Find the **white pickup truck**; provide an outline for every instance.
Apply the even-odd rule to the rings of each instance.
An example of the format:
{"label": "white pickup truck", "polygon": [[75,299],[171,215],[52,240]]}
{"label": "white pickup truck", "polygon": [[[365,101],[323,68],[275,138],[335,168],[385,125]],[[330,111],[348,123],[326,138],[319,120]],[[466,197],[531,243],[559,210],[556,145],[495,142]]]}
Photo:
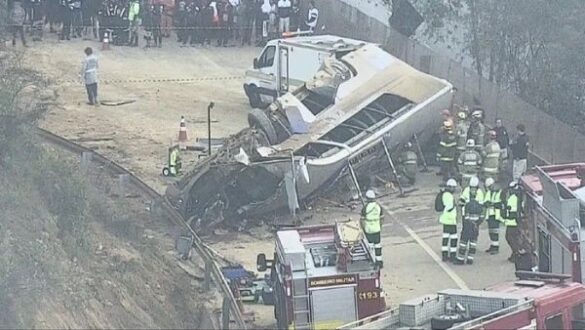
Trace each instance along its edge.
{"label": "white pickup truck", "polygon": [[265,108],[280,96],[302,85],[313,77],[322,65],[325,58],[332,57],[339,58],[369,43],[368,42],[330,35],[298,37],[284,39],[277,39],[269,41],[258,57],[254,59],[252,69],[246,71],[246,82],[243,87],[253,108]]}

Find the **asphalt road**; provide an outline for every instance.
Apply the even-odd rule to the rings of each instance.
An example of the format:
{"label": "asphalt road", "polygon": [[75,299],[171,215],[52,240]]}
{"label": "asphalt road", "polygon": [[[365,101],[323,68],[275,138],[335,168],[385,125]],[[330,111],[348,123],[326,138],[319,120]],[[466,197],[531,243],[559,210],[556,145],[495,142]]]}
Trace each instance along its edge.
{"label": "asphalt road", "polygon": [[459,288],[482,289],[501,282],[514,279],[514,265],[506,260],[511,252],[504,238],[504,227],[501,228],[500,241],[500,252],[497,256],[483,252],[490,246],[486,222],[481,226],[476,257],[473,265],[460,266],[440,261],[441,253],[442,228],[438,221],[438,216],[434,209],[434,199],[439,190],[439,178],[433,173],[419,173],[416,190],[403,197],[395,195],[381,198],[380,202],[387,211],[384,221],[382,235],[384,266],[383,273],[384,279],[383,284],[387,294],[387,301],[392,307],[405,300],[447,288]]}

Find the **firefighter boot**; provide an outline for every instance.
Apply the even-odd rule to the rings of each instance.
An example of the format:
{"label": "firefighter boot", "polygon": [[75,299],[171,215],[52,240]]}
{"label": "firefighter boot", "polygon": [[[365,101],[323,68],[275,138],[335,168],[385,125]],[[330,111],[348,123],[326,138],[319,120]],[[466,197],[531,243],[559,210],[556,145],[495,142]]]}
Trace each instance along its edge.
{"label": "firefighter boot", "polygon": [[490,252],[489,251],[490,255],[494,255],[499,254],[499,247],[497,246],[493,246],[493,248]]}

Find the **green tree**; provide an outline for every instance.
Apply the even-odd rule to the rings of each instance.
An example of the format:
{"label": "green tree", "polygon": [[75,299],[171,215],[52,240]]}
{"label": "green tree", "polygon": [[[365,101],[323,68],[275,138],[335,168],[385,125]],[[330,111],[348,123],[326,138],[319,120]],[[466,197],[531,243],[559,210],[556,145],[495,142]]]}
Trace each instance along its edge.
{"label": "green tree", "polygon": [[[419,9],[427,23],[424,33],[438,42],[455,43],[473,60],[475,70],[482,76],[498,84],[503,89],[512,91],[530,103],[567,121],[575,123],[575,115],[585,119],[584,87],[585,83],[585,63],[582,59],[585,49],[585,30],[582,23],[585,19],[585,1],[578,0],[423,0],[412,0],[413,4]],[[454,27],[464,29],[464,37],[459,40],[451,37]]]}

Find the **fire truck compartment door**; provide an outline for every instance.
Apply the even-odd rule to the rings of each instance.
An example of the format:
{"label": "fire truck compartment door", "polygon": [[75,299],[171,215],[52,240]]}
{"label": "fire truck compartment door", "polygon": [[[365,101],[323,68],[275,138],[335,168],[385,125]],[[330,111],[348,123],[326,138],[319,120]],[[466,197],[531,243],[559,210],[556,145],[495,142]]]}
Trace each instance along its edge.
{"label": "fire truck compartment door", "polygon": [[342,325],[356,320],[356,310],[355,289],[354,285],[349,287],[340,287],[325,289],[311,290],[311,300],[313,320],[314,329],[334,329]]}

